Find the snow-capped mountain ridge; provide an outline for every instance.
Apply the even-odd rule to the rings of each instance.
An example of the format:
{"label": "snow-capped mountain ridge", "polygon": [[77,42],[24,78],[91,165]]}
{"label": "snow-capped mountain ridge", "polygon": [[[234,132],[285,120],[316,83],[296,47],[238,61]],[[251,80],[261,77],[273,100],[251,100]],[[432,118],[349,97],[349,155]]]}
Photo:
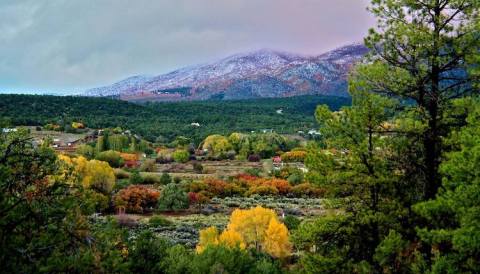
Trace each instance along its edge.
{"label": "snow-capped mountain ridge", "polygon": [[318,56],[306,56],[276,51],[268,49],[263,49],[252,52],[236,54],[210,63],[182,68],[169,73],[153,77],[145,76],[134,76],[109,86],[97,88],[86,91],[86,95],[93,96],[119,96],[124,99],[129,100],[145,99],[150,100],[190,100],[215,98],[232,99],[237,99],[261,97],[277,97],[309,94],[346,95],[346,76],[352,65],[363,57],[368,50],[362,45],[349,45]]}

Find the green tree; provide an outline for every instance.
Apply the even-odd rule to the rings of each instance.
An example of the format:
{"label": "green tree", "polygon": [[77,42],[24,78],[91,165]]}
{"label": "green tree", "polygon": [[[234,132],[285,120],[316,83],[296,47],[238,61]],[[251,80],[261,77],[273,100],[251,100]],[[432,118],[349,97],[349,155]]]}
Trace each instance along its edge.
{"label": "green tree", "polygon": [[84,144],[77,147],[76,152],[78,155],[83,156],[87,159],[90,160],[94,158],[95,156],[95,150],[92,146]]}
{"label": "green tree", "polygon": [[165,186],[162,191],[160,197],[158,201],[158,208],[161,210],[171,210],[176,211],[188,208],[189,204],[188,196],[181,188],[181,187],[176,184],[171,183]]}
{"label": "green tree", "polygon": [[[84,244],[89,236],[88,225],[85,218],[81,213],[78,203],[81,197],[81,188],[72,172],[64,172],[59,168],[56,155],[48,148],[34,148],[26,131],[20,131],[15,133],[0,133],[0,190],[0,261],[3,272],[10,273],[20,272],[24,273],[51,272],[78,272],[83,268],[94,264],[93,257],[89,256],[93,251]],[[76,260],[76,264],[67,264]]]}
{"label": "green tree", "polygon": [[172,179],[170,175],[166,172],[163,172],[160,178],[160,184],[163,185],[167,185],[172,183]]}
{"label": "green tree", "polygon": [[378,20],[378,26],[370,31],[370,35],[365,39],[366,45],[372,49],[371,62],[358,68],[350,83],[354,89],[369,91],[395,96],[413,102],[412,110],[417,120],[423,124],[423,131],[411,133],[416,136],[411,141],[419,140],[423,156],[417,158],[418,172],[423,172],[423,194],[426,199],[432,199],[440,186],[441,180],[438,170],[443,150],[442,138],[448,135],[450,124],[444,120],[445,114],[452,105],[452,100],[478,91],[474,86],[480,81],[475,70],[480,44],[478,14],[480,1],[450,0],[430,0],[422,1],[400,0],[373,0],[370,10]]}
{"label": "green tree", "polygon": [[130,269],[133,273],[163,273],[163,262],[167,254],[167,249],[171,246],[166,240],[159,238],[149,231],[144,231],[134,240],[132,241],[131,246],[128,250],[131,250],[128,255],[129,259]]}
{"label": "green tree", "polygon": [[104,151],[99,153],[96,157],[97,160],[103,161],[108,163],[111,167],[118,168],[124,165],[124,161],[119,152],[111,150],[107,150],[109,151]]}
{"label": "green tree", "polygon": [[187,163],[190,157],[190,153],[187,151],[182,149],[178,150],[178,148],[173,154],[172,156],[175,162],[182,163]]}
{"label": "green tree", "polygon": [[449,142],[455,144],[456,150],[447,154],[446,161],[441,164],[440,171],[444,175],[443,186],[435,199],[420,203],[415,206],[414,210],[426,220],[425,225],[421,226],[418,231],[421,240],[431,246],[435,246],[435,251],[428,260],[432,261],[430,272],[435,273],[480,273],[480,263],[480,210],[479,206],[480,202],[480,103],[477,99],[475,109],[471,111],[465,127],[451,135]]}

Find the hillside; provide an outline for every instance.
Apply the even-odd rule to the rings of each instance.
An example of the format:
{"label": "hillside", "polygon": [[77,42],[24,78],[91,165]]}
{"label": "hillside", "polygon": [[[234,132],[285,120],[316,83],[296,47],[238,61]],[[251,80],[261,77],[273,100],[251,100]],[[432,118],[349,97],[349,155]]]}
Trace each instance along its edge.
{"label": "hillside", "polygon": [[339,96],[347,96],[346,81],[347,76],[354,63],[360,60],[368,51],[363,45],[353,44],[326,53],[318,56],[304,56],[265,49],[243,54],[237,54],[209,64],[185,67],[163,75],[155,76],[133,76],[112,85],[88,90],[84,95],[93,96],[119,96],[122,100],[135,101],[168,101],[191,100],[222,99],[226,100],[277,97],[285,97],[317,94]]}
{"label": "hillside", "polygon": [[[212,101],[149,103],[141,105],[105,98],[76,97],[43,96],[33,95],[0,95],[0,118],[13,125],[44,125],[48,123],[67,124],[72,121],[81,121],[92,128],[115,127],[119,126],[133,131],[152,141],[159,137],[172,141],[177,136],[183,135],[198,141],[211,134],[228,134],[234,131],[247,132],[265,129],[271,129],[280,133],[294,133],[300,130],[305,131],[316,128],[314,113],[316,106],[320,104],[328,104],[333,110],[351,103],[348,98],[317,96],[304,96],[288,98],[244,100],[236,101]],[[200,126],[195,126],[191,124],[199,122]]]}

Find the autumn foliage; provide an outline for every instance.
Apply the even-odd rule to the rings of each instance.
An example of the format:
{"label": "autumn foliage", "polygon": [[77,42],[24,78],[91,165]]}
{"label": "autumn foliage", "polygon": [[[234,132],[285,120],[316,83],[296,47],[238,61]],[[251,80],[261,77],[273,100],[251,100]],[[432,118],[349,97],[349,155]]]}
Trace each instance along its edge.
{"label": "autumn foliage", "polygon": [[115,197],[115,205],[117,208],[124,207],[127,212],[136,213],[142,213],[151,208],[153,208],[156,206],[160,193],[159,191],[142,186],[138,185],[133,185],[119,191]]}
{"label": "autumn foliage", "polygon": [[236,247],[243,248],[247,247],[256,249],[267,253],[276,258],[284,258],[290,256],[292,245],[289,240],[289,233],[287,227],[279,221],[277,215],[273,210],[264,208],[257,206],[258,207],[247,210],[236,209],[232,214],[227,228],[219,235],[218,231],[214,226],[200,231],[200,241],[197,246],[197,252],[201,252],[210,245],[217,245],[222,244],[229,247]]}
{"label": "autumn foliage", "polygon": [[288,152],[285,152],[281,157],[282,161],[287,162],[304,162],[305,158],[306,158],[307,152],[305,151],[292,151]]}

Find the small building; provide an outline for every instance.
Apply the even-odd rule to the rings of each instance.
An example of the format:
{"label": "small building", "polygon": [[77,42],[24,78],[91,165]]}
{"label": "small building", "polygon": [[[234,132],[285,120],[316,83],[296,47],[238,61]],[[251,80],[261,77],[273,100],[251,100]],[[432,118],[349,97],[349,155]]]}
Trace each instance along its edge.
{"label": "small building", "polygon": [[3,128],[2,131],[4,133],[6,133],[17,132],[17,128]]}

